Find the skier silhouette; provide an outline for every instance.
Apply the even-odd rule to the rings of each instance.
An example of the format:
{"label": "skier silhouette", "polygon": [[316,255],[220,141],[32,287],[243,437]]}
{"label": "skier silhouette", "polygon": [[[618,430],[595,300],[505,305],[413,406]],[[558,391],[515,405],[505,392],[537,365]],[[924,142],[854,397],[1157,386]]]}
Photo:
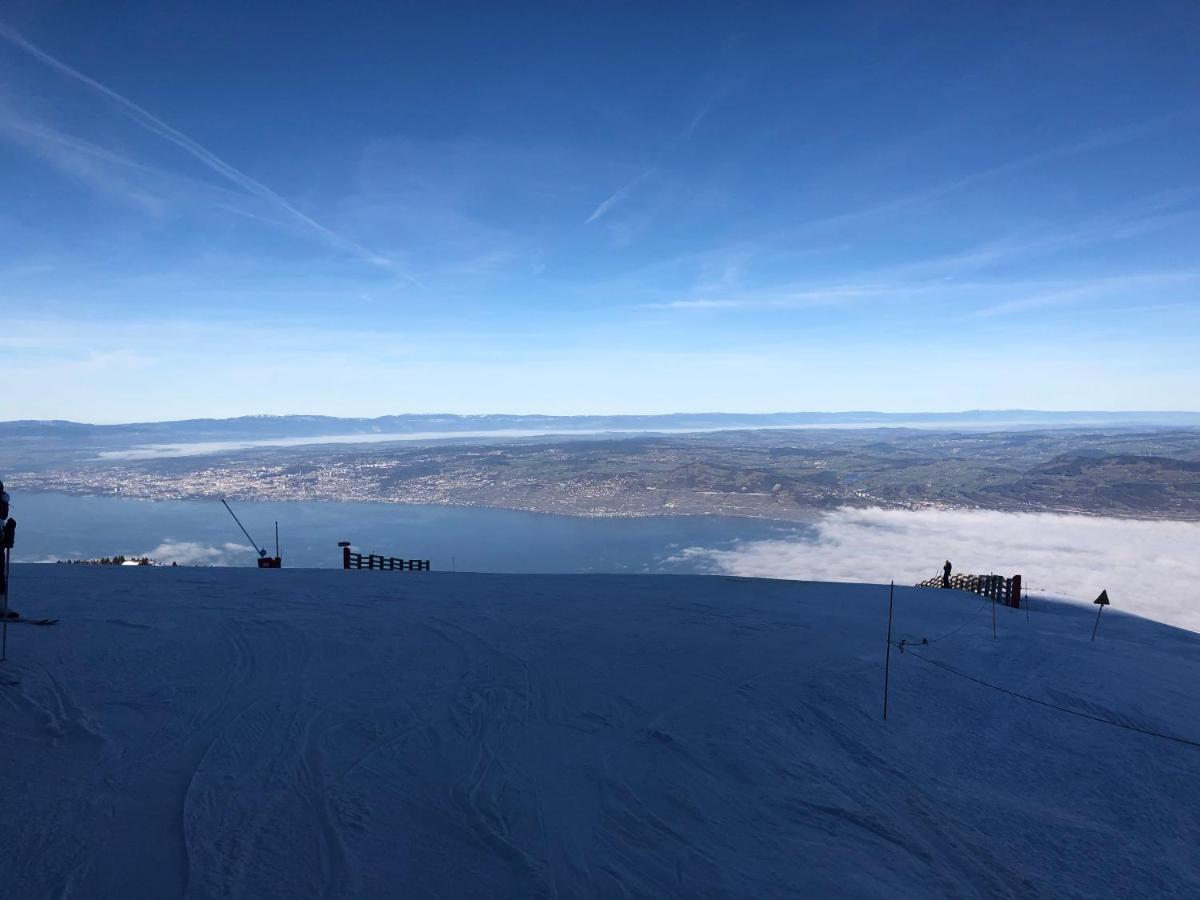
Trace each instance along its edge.
{"label": "skier silhouette", "polygon": [[7,618],[16,618],[16,614],[7,609],[8,595],[8,587],[7,582],[8,574],[9,552],[13,546],[16,524],[16,520],[10,517],[10,496],[4,489],[3,482],[0,482],[0,593],[3,597],[3,604],[0,608],[0,616]]}

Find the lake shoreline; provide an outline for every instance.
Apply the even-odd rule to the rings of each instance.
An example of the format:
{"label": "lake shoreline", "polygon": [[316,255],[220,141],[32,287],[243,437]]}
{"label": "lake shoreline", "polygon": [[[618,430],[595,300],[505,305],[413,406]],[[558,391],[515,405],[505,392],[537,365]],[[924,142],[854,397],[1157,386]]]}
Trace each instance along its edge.
{"label": "lake shoreline", "polygon": [[[88,491],[57,490],[38,485],[25,491],[30,494],[85,498],[103,498],[160,503],[183,502],[219,502],[220,498],[239,503],[326,504],[359,503],[383,506],[491,510],[587,520],[708,519],[739,519],[784,525],[811,524],[825,515],[842,510],[883,510],[918,513],[927,512],[993,512],[1011,515],[1056,515],[1128,521],[1200,523],[1200,515],[1108,512],[1069,507],[1032,507],[1027,509],[936,503],[902,505],[872,502],[859,504],[845,503],[827,507],[797,507],[770,514],[733,510],[711,511],[707,510],[662,512],[654,511],[596,511],[496,503],[417,500],[366,497],[341,500],[321,496],[281,498],[239,494],[235,492],[220,494],[163,495]],[[22,491],[20,481],[10,481],[10,492]]]}

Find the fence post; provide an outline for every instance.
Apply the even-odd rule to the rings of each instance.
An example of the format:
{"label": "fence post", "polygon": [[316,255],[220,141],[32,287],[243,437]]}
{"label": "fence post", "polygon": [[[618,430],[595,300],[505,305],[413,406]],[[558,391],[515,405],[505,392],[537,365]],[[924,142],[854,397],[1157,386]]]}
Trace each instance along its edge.
{"label": "fence post", "polygon": [[431,564],[429,560],[409,559],[383,556],[378,554],[365,554],[352,552],[350,542],[344,541],[337,543],[342,551],[342,563],[343,569],[359,569],[366,568],[370,570],[377,569],[381,571],[431,571]]}
{"label": "fence post", "polygon": [[[996,605],[995,590],[990,591],[992,602],[993,635],[994,641],[997,637],[996,632]],[[989,587],[994,587],[994,576],[989,576],[990,583]]]}

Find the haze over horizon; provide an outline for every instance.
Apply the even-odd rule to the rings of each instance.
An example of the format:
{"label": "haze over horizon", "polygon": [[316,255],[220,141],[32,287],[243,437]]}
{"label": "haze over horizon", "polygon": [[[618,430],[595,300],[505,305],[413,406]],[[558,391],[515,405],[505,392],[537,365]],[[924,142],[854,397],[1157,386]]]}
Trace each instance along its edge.
{"label": "haze over horizon", "polygon": [[1200,112],[1200,8],[1188,3],[947,6],[746,4],[705,8],[580,6],[328,8],[218,2],[191,9],[140,2],[123,6],[8,4],[0,16],[0,352],[6,384],[0,418],[132,422],[263,413],[369,416],[400,408],[419,413],[659,414],[677,410],[1180,410],[1194,407],[1197,387]]}
{"label": "haze over horizon", "polygon": [[1200,410],[1060,410],[1015,408],[1011,409],[923,410],[888,411],[878,410],[778,410],[758,413],[711,410],[603,414],[584,412],[560,415],[531,412],[508,413],[404,412],[357,416],[341,416],[310,413],[248,413],[235,416],[152,419],[77,420],[65,419],[3,419],[0,425],[64,425],[104,428],[183,425],[196,422],[227,424],[280,421],[365,424],[370,423],[443,424],[492,425],[498,427],[528,422],[530,427],[540,424],[551,427],[573,423],[617,428],[624,423],[649,429],[670,424],[670,420],[678,420],[679,428],[704,430],[706,424],[730,428],[795,427],[849,424],[899,426],[924,422],[948,427],[971,421],[993,426],[1046,424],[1049,428],[1058,425],[1140,423],[1150,425],[1200,426]]}

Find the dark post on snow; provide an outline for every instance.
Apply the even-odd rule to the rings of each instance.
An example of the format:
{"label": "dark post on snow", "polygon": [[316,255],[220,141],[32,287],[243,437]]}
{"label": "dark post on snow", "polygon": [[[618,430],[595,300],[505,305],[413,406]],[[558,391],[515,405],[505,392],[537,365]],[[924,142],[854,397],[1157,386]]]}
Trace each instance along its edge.
{"label": "dark post on snow", "polygon": [[892,644],[892,623],[894,592],[894,581],[892,581],[889,590],[889,609],[885,658],[885,676],[883,710],[882,718],[886,721],[888,709],[888,696],[890,665],[890,651]]}
{"label": "dark post on snow", "polygon": [[996,624],[996,600],[995,595],[991,597],[993,633],[993,640],[997,639]]}
{"label": "dark post on snow", "polygon": [[1105,606],[1111,605],[1105,588],[1101,593],[1093,602],[1098,605],[1097,617],[1094,626],[1091,640],[1094,641],[1097,633],[1100,616]]}

